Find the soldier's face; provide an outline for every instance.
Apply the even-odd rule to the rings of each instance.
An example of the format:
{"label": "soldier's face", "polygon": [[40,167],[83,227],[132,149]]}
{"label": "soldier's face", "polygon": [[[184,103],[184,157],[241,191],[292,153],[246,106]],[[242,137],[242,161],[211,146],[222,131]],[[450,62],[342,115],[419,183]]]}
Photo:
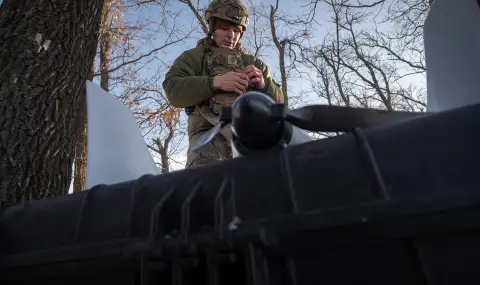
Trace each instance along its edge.
{"label": "soldier's face", "polygon": [[229,25],[223,25],[216,29],[214,34],[214,38],[218,46],[231,49],[235,48],[241,36],[242,28],[241,26]]}

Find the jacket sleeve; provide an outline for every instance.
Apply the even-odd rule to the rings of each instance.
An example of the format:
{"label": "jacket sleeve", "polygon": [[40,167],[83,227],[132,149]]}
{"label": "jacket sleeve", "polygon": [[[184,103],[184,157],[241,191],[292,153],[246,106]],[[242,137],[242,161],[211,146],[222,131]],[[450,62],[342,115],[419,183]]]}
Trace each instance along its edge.
{"label": "jacket sleeve", "polygon": [[261,70],[266,84],[266,90],[262,91],[271,97],[278,103],[283,103],[287,105],[288,103],[288,99],[284,95],[281,88],[273,81],[271,74],[268,67],[264,62],[257,58],[255,61],[255,66]]}
{"label": "jacket sleeve", "polygon": [[166,93],[166,97],[171,105],[178,108],[183,108],[196,105],[209,98],[213,95],[208,82],[208,76],[201,75],[201,59],[195,60],[192,54],[187,52],[182,53],[175,61],[167,73],[163,82],[162,85]]}

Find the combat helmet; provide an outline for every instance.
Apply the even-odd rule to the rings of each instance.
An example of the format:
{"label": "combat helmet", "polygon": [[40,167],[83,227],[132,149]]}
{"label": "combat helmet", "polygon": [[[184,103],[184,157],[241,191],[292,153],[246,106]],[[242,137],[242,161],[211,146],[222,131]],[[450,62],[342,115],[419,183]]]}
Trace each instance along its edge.
{"label": "combat helmet", "polygon": [[248,10],[244,4],[239,0],[213,0],[208,7],[205,12],[205,18],[211,29],[212,27],[212,21],[214,18],[218,18],[234,23],[234,24],[242,26],[244,31],[246,30],[248,22]]}

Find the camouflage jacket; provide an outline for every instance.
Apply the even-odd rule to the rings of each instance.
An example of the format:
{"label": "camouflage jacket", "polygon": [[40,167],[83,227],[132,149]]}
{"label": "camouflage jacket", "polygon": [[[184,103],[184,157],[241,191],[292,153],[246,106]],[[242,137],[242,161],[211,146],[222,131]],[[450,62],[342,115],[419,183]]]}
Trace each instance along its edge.
{"label": "camouflage jacket", "polygon": [[[204,61],[204,57],[206,53],[204,45],[198,45],[197,47],[183,52],[175,61],[166,75],[162,85],[166,93],[166,96],[172,106],[179,108],[185,108],[192,107],[210,99],[214,94],[214,90],[210,88],[208,74],[203,65]],[[243,57],[245,66],[253,64],[262,71],[266,86],[265,93],[279,103],[287,103],[287,99],[285,98],[279,86],[272,80],[270,72],[266,64],[254,56],[243,53]]]}

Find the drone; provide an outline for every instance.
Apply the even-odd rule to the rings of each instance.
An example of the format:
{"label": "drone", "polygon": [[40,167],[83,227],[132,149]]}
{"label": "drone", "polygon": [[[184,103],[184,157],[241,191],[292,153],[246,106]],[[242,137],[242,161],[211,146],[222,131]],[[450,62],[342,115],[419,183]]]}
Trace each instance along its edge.
{"label": "drone", "polygon": [[238,97],[231,106],[225,106],[221,108],[219,118],[220,122],[196,140],[190,144],[189,151],[196,151],[209,143],[215,136],[219,134],[222,128],[230,127],[232,132],[231,146],[234,158],[277,148],[283,148],[293,145],[314,140],[304,131],[321,132],[352,132],[360,128],[373,127],[428,115],[429,113],[421,112],[391,111],[368,108],[361,108],[326,105],[311,105],[295,109],[288,109],[285,104],[275,103],[272,98],[263,93],[255,91],[250,91]]}
{"label": "drone", "polygon": [[[428,97],[425,112],[389,111],[365,108],[313,105],[291,109],[260,92],[247,92],[221,111],[218,123],[190,145],[190,151],[198,150],[208,144],[224,127],[232,130],[231,146],[234,157],[247,156],[234,162],[190,169],[174,174],[161,174],[147,146],[136,120],[128,107],[94,83],[87,80],[87,148],[86,191],[7,207],[0,214],[0,270],[3,284],[64,283],[75,279],[75,284],[98,283],[123,278],[137,284],[172,280],[172,284],[223,283],[274,284],[278,283],[305,284],[326,281],[349,284],[378,275],[374,284],[397,283],[436,283],[461,284],[478,276],[473,258],[478,258],[476,231],[479,211],[477,150],[480,94],[480,0],[434,0],[424,27]],[[353,141],[339,143],[339,148],[326,147],[333,154],[329,157],[304,157],[295,161],[279,161],[275,155],[266,155],[265,164],[248,169],[243,166],[260,161],[265,153],[278,150],[288,158],[300,154],[309,156],[309,150],[323,150],[323,143],[312,143],[312,148],[291,146],[313,141],[308,132],[342,132],[362,135],[362,130],[377,143],[379,169],[372,151],[369,160],[372,164],[366,169]],[[399,153],[392,153],[385,138],[392,135],[397,141],[396,148],[405,148]],[[328,167],[346,151],[347,160],[342,158],[338,166],[323,174],[321,170]],[[320,167],[305,175],[302,171],[289,171],[299,166]],[[339,272],[359,278],[338,278]],[[354,256],[356,262],[337,262]],[[387,274],[376,274],[382,264]],[[424,128],[432,128],[424,134],[414,135]],[[368,142],[364,139],[364,152],[369,152]],[[419,145],[412,154],[407,147]],[[346,171],[353,175],[343,182]],[[408,129],[419,121],[418,128]],[[394,127],[400,123],[405,129]],[[437,146],[437,140],[446,140]]]}

